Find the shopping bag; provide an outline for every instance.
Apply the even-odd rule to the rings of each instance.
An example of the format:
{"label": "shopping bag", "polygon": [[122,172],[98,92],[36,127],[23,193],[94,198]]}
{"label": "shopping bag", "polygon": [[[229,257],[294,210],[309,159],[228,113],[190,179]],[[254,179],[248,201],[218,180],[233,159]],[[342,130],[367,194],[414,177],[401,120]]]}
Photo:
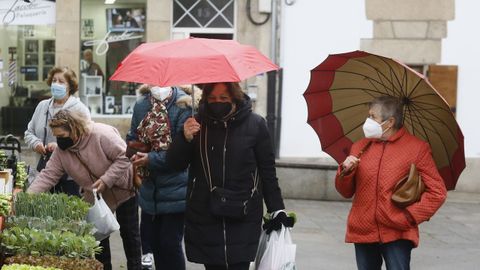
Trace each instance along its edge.
{"label": "shopping bag", "polygon": [[93,190],[94,200],[94,204],[89,210],[87,216],[87,222],[92,223],[97,231],[94,234],[96,240],[100,241],[108,237],[112,233],[119,230],[120,226],[113,213],[108,206],[99,192],[97,195],[97,190],[95,189]]}
{"label": "shopping bag", "polygon": [[272,231],[270,235],[266,235],[265,231],[262,232],[255,262],[255,270],[296,270],[295,263],[296,245],[292,243],[290,229],[282,225],[282,229],[278,231]]}

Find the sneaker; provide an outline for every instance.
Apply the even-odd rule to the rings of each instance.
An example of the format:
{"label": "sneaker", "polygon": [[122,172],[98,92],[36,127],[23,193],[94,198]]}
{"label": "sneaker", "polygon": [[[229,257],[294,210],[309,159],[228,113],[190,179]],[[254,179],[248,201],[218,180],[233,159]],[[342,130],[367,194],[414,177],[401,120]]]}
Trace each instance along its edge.
{"label": "sneaker", "polygon": [[153,255],[152,253],[149,253],[142,255],[142,268],[145,269],[152,269],[153,265]]}

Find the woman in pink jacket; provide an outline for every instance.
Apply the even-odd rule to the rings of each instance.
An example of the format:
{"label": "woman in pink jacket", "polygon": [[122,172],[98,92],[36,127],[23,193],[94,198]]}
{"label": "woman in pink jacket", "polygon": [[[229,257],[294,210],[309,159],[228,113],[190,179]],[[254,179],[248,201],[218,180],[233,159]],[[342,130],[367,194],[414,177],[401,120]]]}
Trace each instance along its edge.
{"label": "woman in pink jacket", "polygon": [[[84,199],[93,204],[93,196],[92,191],[95,187],[102,195],[105,201],[112,211],[116,211],[117,219],[120,225],[120,232],[124,245],[128,269],[141,269],[141,248],[139,232],[138,206],[133,185],[131,171],[131,163],[125,155],[126,144],[114,127],[89,121],[80,113],[67,110],[61,110],[50,119],[49,125],[57,141],[58,146],[54,151],[45,169],[40,172],[27,191],[33,193],[45,192],[56,185],[60,176],[66,173],[72,177],[82,189]],[[95,257],[104,264],[104,270],[112,269],[109,242],[107,237],[99,243],[103,248],[103,252]]]}
{"label": "woman in pink jacket", "polygon": [[[336,176],[336,189],[346,198],[354,197],[347,224],[346,242],[355,243],[356,260],[358,269],[373,270],[381,269],[383,257],[387,270],[400,269],[410,269],[410,258],[412,248],[418,246],[419,238],[418,224],[430,219],[443,203],[446,197],[446,189],[432,157],[429,144],[412,135],[402,126],[403,120],[403,107],[400,101],[394,97],[383,96],[374,99],[370,104],[369,115],[363,127],[366,138],[354,143],[350,154],[341,165]],[[425,190],[418,202],[412,204],[405,208],[400,208],[394,205],[391,200],[394,187],[401,178],[408,175],[411,164],[415,164],[425,186]],[[362,150],[361,158],[358,157]]]}

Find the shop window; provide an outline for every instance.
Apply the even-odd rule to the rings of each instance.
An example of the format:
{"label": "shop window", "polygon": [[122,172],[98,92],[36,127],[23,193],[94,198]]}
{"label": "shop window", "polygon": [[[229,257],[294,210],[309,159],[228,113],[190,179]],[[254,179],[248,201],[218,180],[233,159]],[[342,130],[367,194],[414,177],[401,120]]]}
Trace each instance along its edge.
{"label": "shop window", "polygon": [[50,70],[55,64],[55,11],[56,5],[55,1],[24,1],[2,0],[0,4],[0,96],[1,118],[1,134],[23,135],[29,121],[38,102],[51,96],[49,88],[46,83],[46,78]]}
{"label": "shop window", "polygon": [[234,28],[234,0],[175,0],[173,10],[173,27],[178,28]]}
{"label": "shop window", "polygon": [[145,41],[146,21],[146,0],[123,0],[107,5],[104,1],[88,0],[81,0],[81,28],[80,77],[79,94],[80,98],[87,106],[92,114],[121,114],[132,111],[126,109],[130,104],[138,84],[125,82],[108,80],[114,72],[119,64],[128,54]]}

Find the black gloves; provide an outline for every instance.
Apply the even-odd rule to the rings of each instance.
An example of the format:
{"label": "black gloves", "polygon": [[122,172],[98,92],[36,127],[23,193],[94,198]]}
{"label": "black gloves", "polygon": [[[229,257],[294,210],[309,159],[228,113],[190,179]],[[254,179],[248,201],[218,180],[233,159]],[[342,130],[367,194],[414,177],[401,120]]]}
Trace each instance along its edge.
{"label": "black gloves", "polygon": [[276,231],[281,229],[283,224],[286,227],[293,227],[295,222],[295,218],[291,216],[287,216],[287,215],[284,211],[280,211],[273,219],[266,220],[263,226],[263,228],[266,232],[268,234],[275,230]]}

